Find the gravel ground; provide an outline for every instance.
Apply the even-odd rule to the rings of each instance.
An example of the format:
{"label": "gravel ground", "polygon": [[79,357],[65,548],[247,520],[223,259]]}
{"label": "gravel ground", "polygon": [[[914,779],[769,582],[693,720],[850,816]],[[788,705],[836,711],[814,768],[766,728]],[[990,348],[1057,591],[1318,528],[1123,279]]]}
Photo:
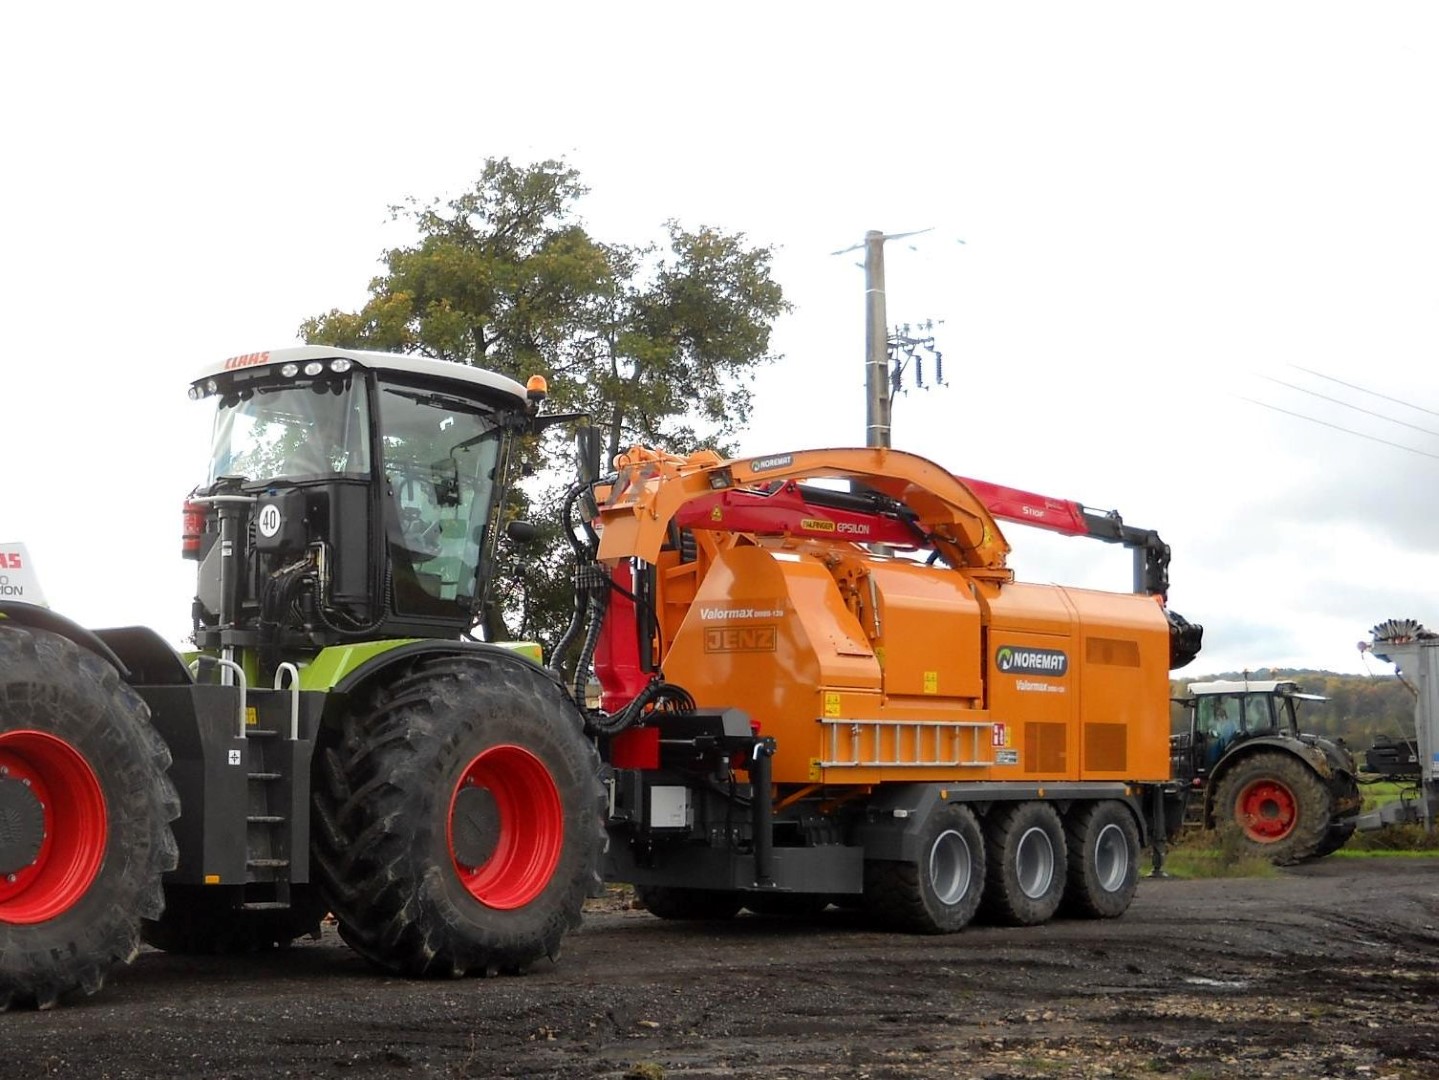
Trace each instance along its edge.
{"label": "gravel ground", "polygon": [[377,975],[327,930],[323,938],[279,953],[237,959],[180,957],[147,951],[98,995],[54,1010],[0,1014],[0,1053],[6,1078],[492,1076],[576,1078],[927,1077],[1049,1078],[1130,1076],[1431,1078],[1439,1075],[1439,859],[1330,859],[1264,879],[1144,880],[1130,912],[1114,922],[1060,921],[1025,930],[976,925],[952,937],[926,938],[877,931],[857,914],[831,909],[810,924],[745,915],[727,923],[669,923],[616,902],[598,902],[559,960],[519,978],[413,983]]}

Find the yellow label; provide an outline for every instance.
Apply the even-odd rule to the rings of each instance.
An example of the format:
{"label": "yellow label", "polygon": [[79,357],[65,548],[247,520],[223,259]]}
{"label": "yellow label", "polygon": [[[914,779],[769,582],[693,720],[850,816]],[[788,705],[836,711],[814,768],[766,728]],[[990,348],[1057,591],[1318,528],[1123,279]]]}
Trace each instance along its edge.
{"label": "yellow label", "polygon": [[221,883],[221,879],[220,875],[212,874],[208,874],[204,876],[204,884],[209,885],[217,885]]}
{"label": "yellow label", "polygon": [[811,758],[809,761],[809,779],[812,781],[820,781],[822,778],[822,772],[819,758]]}
{"label": "yellow label", "polygon": [[925,671],[923,678],[923,693],[932,695],[938,693],[938,671]]}
{"label": "yellow label", "polygon": [[802,518],[800,524],[803,529],[814,532],[832,532],[836,531],[836,526],[834,522],[821,519],[811,518]]}
{"label": "yellow label", "polygon": [[877,662],[881,669],[884,669],[886,661],[886,654],[884,646],[879,646],[874,649],[874,652]]}
{"label": "yellow label", "polygon": [[256,726],[258,722],[257,709],[253,706],[247,706],[246,711],[246,723],[247,727]]}
{"label": "yellow label", "polygon": [[841,695],[836,692],[826,692],[824,698],[824,716],[827,718],[837,718],[842,715],[841,708]]}

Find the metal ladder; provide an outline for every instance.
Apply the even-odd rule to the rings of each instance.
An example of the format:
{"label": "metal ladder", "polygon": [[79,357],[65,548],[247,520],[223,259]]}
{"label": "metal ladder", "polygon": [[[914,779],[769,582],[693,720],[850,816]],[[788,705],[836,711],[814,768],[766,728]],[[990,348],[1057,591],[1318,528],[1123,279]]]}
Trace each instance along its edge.
{"label": "metal ladder", "polygon": [[992,725],[986,721],[897,720],[821,718],[827,757],[819,761],[822,768],[879,768],[985,767],[993,764],[989,736]]}
{"label": "metal ladder", "polygon": [[288,814],[273,811],[288,808],[283,805],[285,773],[270,766],[267,759],[286,737],[291,741],[298,739],[299,715],[299,670],[287,661],[277,668],[274,684],[275,691],[283,690],[288,676],[291,693],[290,725],[287,734],[271,729],[247,729],[247,764],[246,868],[248,877],[258,883],[273,884],[274,900],[248,901],[239,906],[249,911],[284,910],[291,907],[291,854],[288,847]]}

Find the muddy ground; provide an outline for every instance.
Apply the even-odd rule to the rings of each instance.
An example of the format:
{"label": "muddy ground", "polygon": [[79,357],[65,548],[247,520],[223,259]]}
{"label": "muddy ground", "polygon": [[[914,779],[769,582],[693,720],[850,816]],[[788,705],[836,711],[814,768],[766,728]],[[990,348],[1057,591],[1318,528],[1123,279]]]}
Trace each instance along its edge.
{"label": "muddy ground", "polygon": [[265,958],[183,958],[147,951],[98,996],[51,1011],[0,1014],[0,1072],[7,1078],[493,1076],[577,1078],[906,1077],[1060,1078],[1109,1076],[1425,1078],[1439,1076],[1439,859],[1329,859],[1266,879],[1143,881],[1131,911],[1115,922],[1058,921],[1028,930],[975,926],[951,938],[926,938],[876,931],[857,915],[832,909],[811,925],[745,915],[725,924],[670,924],[611,903],[592,913],[560,958],[523,977],[414,984],[377,975],[327,931],[325,938]]}

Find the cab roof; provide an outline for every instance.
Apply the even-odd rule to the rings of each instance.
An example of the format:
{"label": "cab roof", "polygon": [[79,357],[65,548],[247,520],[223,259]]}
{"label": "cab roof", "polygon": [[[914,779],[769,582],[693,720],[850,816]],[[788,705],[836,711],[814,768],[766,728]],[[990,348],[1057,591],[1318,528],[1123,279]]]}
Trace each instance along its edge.
{"label": "cab roof", "polygon": [[1325,696],[1301,693],[1297,683],[1291,680],[1218,680],[1216,681],[1190,683],[1188,687],[1189,693],[1195,696],[1248,693],[1257,694],[1277,694],[1303,700],[1326,701]]}
{"label": "cab roof", "polygon": [[527,404],[526,388],[518,382],[505,376],[466,364],[416,355],[320,346],[298,346],[239,355],[206,365],[194,380],[197,384],[213,377],[236,371],[282,366],[287,363],[303,364],[310,361],[349,360],[354,366],[372,370],[417,375],[466,383],[511,396],[521,405]]}

